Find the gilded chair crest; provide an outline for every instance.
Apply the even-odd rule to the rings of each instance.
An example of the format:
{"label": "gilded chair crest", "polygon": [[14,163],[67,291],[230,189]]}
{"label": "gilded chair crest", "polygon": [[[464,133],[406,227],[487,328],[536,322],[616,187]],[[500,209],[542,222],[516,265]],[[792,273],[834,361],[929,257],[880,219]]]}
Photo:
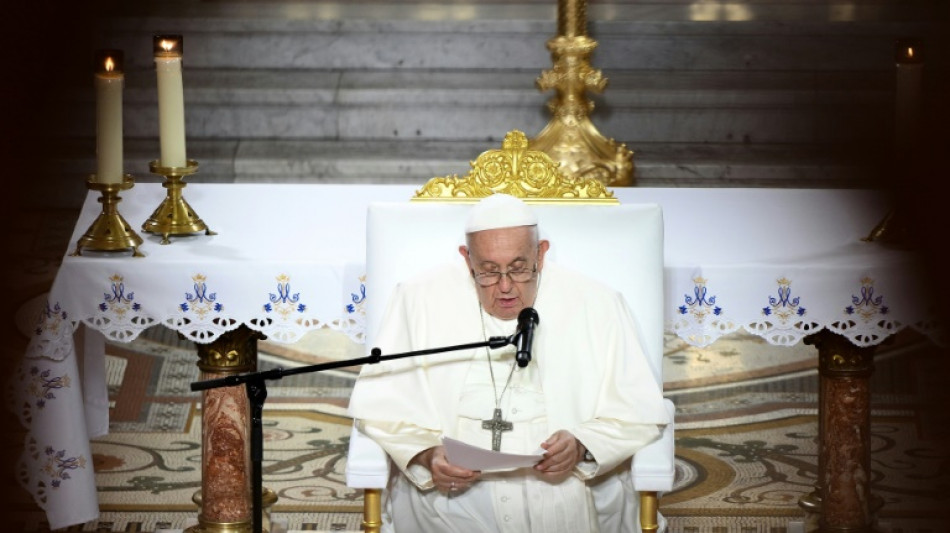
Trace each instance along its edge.
{"label": "gilded chair crest", "polygon": [[413,196],[412,201],[453,201],[472,202],[495,193],[504,193],[521,198],[530,203],[557,203],[563,201],[580,201],[584,203],[619,204],[612,192],[607,190],[603,183],[593,178],[571,177],[561,171],[558,164],[542,151],[528,150],[528,141],[524,133],[518,130],[512,130],[505,135],[501,149],[494,149],[483,152],[476,160],[470,163],[472,168],[464,178],[454,175],[432,178]]}

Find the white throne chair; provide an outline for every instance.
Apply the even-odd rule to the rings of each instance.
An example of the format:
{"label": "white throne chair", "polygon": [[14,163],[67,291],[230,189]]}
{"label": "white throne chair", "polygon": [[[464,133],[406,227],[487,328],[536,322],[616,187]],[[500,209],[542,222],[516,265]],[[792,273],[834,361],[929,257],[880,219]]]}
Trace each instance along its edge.
{"label": "white throne chair", "polygon": [[[599,182],[574,180],[561,174],[545,153],[524,151],[523,134],[516,131],[508,134],[502,150],[487,151],[473,165],[473,171],[465,178],[433,178],[412,200],[404,203],[373,203],[367,208],[366,351],[372,349],[389,296],[397,283],[418,273],[421,264],[430,266],[461,260],[456,249],[464,241],[463,226],[471,202],[498,191],[521,197],[535,208],[542,237],[551,241],[547,259],[590,275],[622,292],[635,316],[656,381],[662,386],[663,325],[663,225],[661,208],[655,204],[621,205]],[[381,525],[382,492],[387,486],[391,468],[384,450],[353,426],[346,467],[346,486],[364,490],[364,531],[376,533]],[[658,496],[672,489],[674,477],[673,424],[664,429],[661,439],[638,451],[631,462],[632,480],[640,498],[640,524],[643,531],[657,531]],[[486,169],[501,169],[510,174],[498,179],[484,175]],[[664,402],[673,421],[673,403],[668,399]],[[543,198],[536,194],[543,190],[549,195]],[[499,159],[508,165],[496,165]]]}

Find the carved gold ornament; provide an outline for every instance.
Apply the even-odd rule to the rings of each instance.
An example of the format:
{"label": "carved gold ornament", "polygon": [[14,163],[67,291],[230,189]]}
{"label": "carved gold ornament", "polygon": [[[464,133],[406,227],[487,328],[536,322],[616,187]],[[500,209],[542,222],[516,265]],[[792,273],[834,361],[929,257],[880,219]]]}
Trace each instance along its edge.
{"label": "carved gold ornament", "polygon": [[562,172],[559,165],[543,152],[528,149],[528,141],[524,133],[518,130],[512,130],[506,134],[501,149],[486,150],[471,163],[472,170],[462,179],[456,175],[432,178],[413,196],[412,201],[436,200],[440,201],[453,200],[473,202],[496,193],[506,193],[532,203],[552,203],[583,200],[588,203],[600,203],[619,204],[619,202],[600,180],[589,178],[571,177]]}
{"label": "carved gold ornament", "polygon": [[226,333],[213,342],[208,344],[196,343],[197,354],[199,359],[197,366],[204,372],[219,373],[241,373],[255,371],[257,362],[257,341],[266,337],[261,333],[242,325],[237,328]]}

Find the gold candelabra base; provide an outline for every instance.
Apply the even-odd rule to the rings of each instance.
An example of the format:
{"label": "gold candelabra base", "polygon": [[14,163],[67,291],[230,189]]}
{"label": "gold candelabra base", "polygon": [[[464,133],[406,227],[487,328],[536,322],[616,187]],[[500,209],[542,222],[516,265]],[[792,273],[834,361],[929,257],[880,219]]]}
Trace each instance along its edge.
{"label": "gold candelabra base", "polygon": [[884,217],[871,231],[862,241],[869,242],[876,242],[897,247],[911,247],[910,237],[903,212],[899,209],[891,209]]}
{"label": "gold candelabra base", "polygon": [[119,213],[117,205],[121,200],[118,191],[130,189],[134,184],[134,178],[126,173],[120,183],[98,183],[94,174],[87,179],[87,189],[100,191],[101,195],[98,200],[102,205],[102,211],[79,240],[75,249],[71,256],[81,256],[83,250],[91,250],[112,252],[132,250],[134,257],[144,257],[138,250],[138,246],[142,244],[143,240],[131,227]]}
{"label": "gold candelabra base", "polygon": [[595,104],[587,98],[587,91],[601,93],[608,83],[601,71],[591,67],[590,56],[599,44],[587,32],[587,0],[558,0],[558,35],[546,42],[553,62],[552,68],[544,71],[536,81],[537,87],[543,91],[554,89],[556,94],[547,104],[553,116],[547,126],[529,144],[529,149],[544,152],[561,165],[561,170],[570,176],[583,179],[595,179],[608,186],[632,186],[634,182],[633,152],[624,145],[602,135],[589,119]]}
{"label": "gold candelabra base", "polygon": [[185,167],[162,167],[157,160],[149,163],[150,172],[164,176],[165,180],[163,186],[167,191],[166,197],[142,226],[143,231],[162,235],[161,245],[170,244],[169,237],[175,235],[189,235],[203,231],[207,235],[215,235],[195,212],[183,197],[182,190],[187,184],[183,181],[183,177],[197,172],[198,164],[195,160],[188,160]]}
{"label": "gold candelabra base", "polygon": [[548,124],[529,144],[530,149],[545,152],[561,165],[562,172],[578,178],[595,179],[609,186],[633,186],[634,180],[633,152],[627,148],[625,144],[603,136],[586,116],[554,117]]}

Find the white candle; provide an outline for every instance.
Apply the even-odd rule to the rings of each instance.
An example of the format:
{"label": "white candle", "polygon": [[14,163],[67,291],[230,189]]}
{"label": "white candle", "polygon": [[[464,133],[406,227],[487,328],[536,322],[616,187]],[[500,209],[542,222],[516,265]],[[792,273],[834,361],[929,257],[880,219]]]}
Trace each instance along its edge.
{"label": "white candle", "polygon": [[160,164],[164,167],[186,167],[185,132],[182,70],[182,37],[178,35],[155,35],[154,40],[154,59],[156,67],[158,91],[160,150]]}
{"label": "white candle", "polygon": [[920,121],[923,61],[920,44],[912,41],[898,41],[896,46],[895,121],[895,140],[897,155],[901,157],[906,155],[911,151],[918,140],[918,128]]}
{"label": "white candle", "polygon": [[99,50],[96,55],[96,65],[94,79],[96,94],[96,142],[97,165],[96,181],[103,183],[121,183],[123,176],[123,138],[122,115],[124,75],[122,71],[122,52],[118,50]]}

